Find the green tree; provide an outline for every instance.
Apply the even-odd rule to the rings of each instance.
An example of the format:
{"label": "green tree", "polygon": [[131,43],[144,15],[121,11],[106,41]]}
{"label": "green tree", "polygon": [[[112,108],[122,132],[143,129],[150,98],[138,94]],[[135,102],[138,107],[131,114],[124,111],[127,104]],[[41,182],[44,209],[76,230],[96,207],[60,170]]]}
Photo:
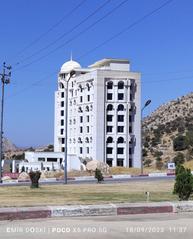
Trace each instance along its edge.
{"label": "green tree", "polygon": [[181,200],[188,200],[190,196],[193,191],[193,177],[190,169],[185,169],[183,165],[178,164],[176,168],[176,178],[173,193],[178,195],[180,201]]}
{"label": "green tree", "polygon": [[183,164],[185,162],[185,158],[183,153],[179,152],[173,159],[173,162],[176,164],[174,165]]}
{"label": "green tree", "polygon": [[156,159],[156,168],[160,170],[162,169],[163,165],[162,159],[159,155]]}
{"label": "green tree", "polygon": [[188,140],[186,136],[181,135],[177,136],[175,139],[174,137],[173,144],[174,151],[180,151],[184,150],[188,148]]}
{"label": "green tree", "polygon": [[99,183],[104,180],[101,170],[96,168],[95,173],[95,178],[97,179],[98,183]]}
{"label": "green tree", "polygon": [[31,188],[39,188],[39,181],[41,174],[41,173],[42,172],[38,171],[33,172],[35,171],[30,171],[29,176],[30,176],[31,184]]}

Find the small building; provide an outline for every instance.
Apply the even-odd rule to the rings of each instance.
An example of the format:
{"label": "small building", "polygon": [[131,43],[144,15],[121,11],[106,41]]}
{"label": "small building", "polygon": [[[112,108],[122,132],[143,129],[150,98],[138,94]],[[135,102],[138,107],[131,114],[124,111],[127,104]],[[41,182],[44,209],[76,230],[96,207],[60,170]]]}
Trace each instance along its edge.
{"label": "small building", "polygon": [[25,152],[25,160],[20,163],[19,166],[19,172],[21,172],[24,168],[25,172],[40,170],[41,172],[42,170],[49,171],[58,170],[63,168],[64,166],[64,153],[52,152]]}

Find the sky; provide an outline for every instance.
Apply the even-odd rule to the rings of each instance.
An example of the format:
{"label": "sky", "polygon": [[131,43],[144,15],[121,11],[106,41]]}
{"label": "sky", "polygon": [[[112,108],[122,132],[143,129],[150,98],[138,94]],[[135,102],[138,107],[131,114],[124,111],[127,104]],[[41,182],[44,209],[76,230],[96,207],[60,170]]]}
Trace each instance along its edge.
{"label": "sky", "polygon": [[[162,104],[193,91],[193,4],[193,0],[176,0],[170,1],[162,0],[65,0],[0,0],[1,11],[0,18],[0,73],[4,62],[12,65],[11,83],[6,85],[5,100],[4,135],[19,147],[39,146],[53,143],[54,135],[54,93],[57,88],[57,75],[63,63],[69,60],[72,51],[73,60],[78,61],[82,67],[86,67],[94,62],[104,58],[125,58],[130,60],[132,71],[141,72],[142,89],[142,105],[150,98],[152,102],[144,111],[144,115],[148,115]],[[166,2],[165,6],[159,9]]]}

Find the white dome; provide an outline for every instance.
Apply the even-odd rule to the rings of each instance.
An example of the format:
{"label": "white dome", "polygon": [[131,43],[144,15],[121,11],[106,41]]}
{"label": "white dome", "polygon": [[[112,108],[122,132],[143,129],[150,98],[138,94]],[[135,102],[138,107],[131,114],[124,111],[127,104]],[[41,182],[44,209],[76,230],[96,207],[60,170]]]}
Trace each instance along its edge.
{"label": "white dome", "polygon": [[81,68],[80,64],[78,62],[71,60],[66,62],[62,65],[61,70],[61,72],[64,73],[68,73],[76,68]]}

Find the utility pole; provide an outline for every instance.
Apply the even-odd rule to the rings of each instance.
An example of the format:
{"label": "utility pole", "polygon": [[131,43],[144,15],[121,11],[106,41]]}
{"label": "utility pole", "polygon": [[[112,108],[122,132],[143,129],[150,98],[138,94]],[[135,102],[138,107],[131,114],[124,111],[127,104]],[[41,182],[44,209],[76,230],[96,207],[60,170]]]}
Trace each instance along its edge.
{"label": "utility pole", "polygon": [[145,104],[141,110],[141,175],[143,175],[143,134],[142,125],[143,115],[143,111],[151,102],[151,100],[147,100],[145,103]]}
{"label": "utility pole", "polygon": [[9,84],[10,83],[11,71],[11,66],[7,66],[5,62],[3,64],[3,72],[4,73],[0,74],[2,86],[1,103],[1,112],[0,129],[0,183],[2,183],[2,161],[4,157],[3,156],[3,124],[4,108],[4,88],[5,84]]}

